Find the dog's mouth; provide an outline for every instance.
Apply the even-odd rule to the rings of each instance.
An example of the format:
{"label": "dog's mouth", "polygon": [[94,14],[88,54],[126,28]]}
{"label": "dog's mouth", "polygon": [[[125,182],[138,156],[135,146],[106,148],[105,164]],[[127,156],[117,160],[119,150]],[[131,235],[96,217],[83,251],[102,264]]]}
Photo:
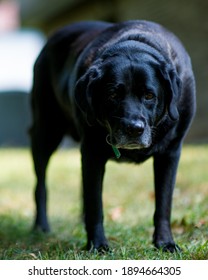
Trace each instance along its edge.
{"label": "dog's mouth", "polygon": [[129,139],[125,136],[124,135],[120,136],[115,136],[111,134],[108,134],[106,138],[106,142],[113,147],[114,147],[117,149],[128,149],[126,150],[142,149],[150,147],[151,143],[150,139],[149,137],[145,137],[136,139]]}

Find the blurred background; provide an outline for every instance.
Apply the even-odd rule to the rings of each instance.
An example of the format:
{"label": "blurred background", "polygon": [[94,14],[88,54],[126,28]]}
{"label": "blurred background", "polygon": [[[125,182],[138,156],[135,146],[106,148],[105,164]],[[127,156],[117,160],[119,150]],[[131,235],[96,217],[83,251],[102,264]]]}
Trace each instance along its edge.
{"label": "blurred background", "polygon": [[191,57],[197,85],[197,114],[191,129],[186,139],[186,143],[205,143],[208,139],[208,131],[207,127],[208,113],[208,27],[208,1],[204,0],[175,0],[173,1],[161,0],[59,0],[0,0],[0,146],[27,146],[29,142],[27,131],[30,124],[30,110],[29,103],[32,80],[32,70],[34,62],[47,37],[51,33],[58,28],[69,23],[82,20],[105,20],[114,22],[131,19],[144,19],[158,22],[174,32],[183,42]]}

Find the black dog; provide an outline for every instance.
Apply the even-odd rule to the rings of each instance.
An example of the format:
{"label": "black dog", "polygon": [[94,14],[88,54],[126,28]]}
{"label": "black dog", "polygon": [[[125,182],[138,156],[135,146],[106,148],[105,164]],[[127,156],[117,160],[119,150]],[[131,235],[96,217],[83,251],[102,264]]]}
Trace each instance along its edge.
{"label": "black dog", "polygon": [[105,165],[108,159],[117,157],[117,161],[126,161],[140,163],[153,156],[154,160],[154,167],[156,202],[156,208],[154,216],[154,223],[155,229],[153,239],[155,247],[172,252],[179,248],[174,242],[170,227],[170,221],[172,197],[183,139],[189,127],[195,112],[195,83],[189,56],[178,39],[171,33],[159,25],[151,22],[143,21],[128,21],[117,24],[113,24],[102,22],[83,22],[74,24],[62,29],[50,38],[36,62],[34,72],[34,82],[32,94],[33,124],[31,130],[32,150],[37,180],[37,185],[35,194],[37,207],[35,226],[40,228],[44,231],[48,231],[49,227],[46,214],[46,197],[45,172],[49,158],[56,148],[65,134],[69,134],[76,140],[81,142],[83,189],[83,198],[88,249],[94,248],[100,250],[108,248],[103,226],[102,185],[105,169]]}

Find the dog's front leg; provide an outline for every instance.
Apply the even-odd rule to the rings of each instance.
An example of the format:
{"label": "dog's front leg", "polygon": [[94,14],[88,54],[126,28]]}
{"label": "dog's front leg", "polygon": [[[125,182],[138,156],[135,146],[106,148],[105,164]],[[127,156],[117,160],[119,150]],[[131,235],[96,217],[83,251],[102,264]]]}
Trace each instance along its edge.
{"label": "dog's front leg", "polygon": [[175,243],[172,236],[170,223],[171,213],[172,199],[173,191],[175,184],[177,169],[180,156],[180,147],[176,148],[178,149],[174,149],[168,153],[155,155],[154,158],[154,165],[155,185],[156,207],[154,218],[154,223],[155,229],[153,238],[153,242],[156,247],[165,251],[173,252],[179,249],[179,248]]}
{"label": "dog's front leg", "polygon": [[105,170],[106,156],[103,150],[97,147],[96,142],[94,145],[92,144],[83,143],[81,151],[82,153],[82,168],[83,190],[84,216],[85,220],[85,225],[87,233],[87,250],[96,249],[100,251],[108,249],[108,243],[105,236],[103,225],[103,216],[102,193],[102,187],[104,174]]}

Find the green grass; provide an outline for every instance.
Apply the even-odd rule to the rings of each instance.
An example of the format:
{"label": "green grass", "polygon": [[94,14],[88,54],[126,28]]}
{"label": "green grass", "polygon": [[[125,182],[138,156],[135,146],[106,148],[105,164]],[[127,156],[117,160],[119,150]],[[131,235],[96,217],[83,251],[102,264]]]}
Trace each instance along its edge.
{"label": "green grass", "polygon": [[174,197],[172,219],[172,227],[175,240],[182,249],[181,253],[170,254],[155,250],[151,242],[153,230],[152,220],[154,209],[154,203],[152,159],[140,165],[108,163],[104,184],[105,228],[111,247],[111,252],[101,255],[83,250],[86,241],[84,228],[81,219],[81,198],[80,156],[78,150],[59,150],[51,160],[48,173],[49,209],[49,217],[52,230],[51,234],[33,233],[31,230],[33,223],[34,208],[33,195],[35,179],[29,149],[0,149],[0,259],[126,259],[195,259],[208,259],[208,150],[208,146],[203,146],[185,146],[181,158]]}

